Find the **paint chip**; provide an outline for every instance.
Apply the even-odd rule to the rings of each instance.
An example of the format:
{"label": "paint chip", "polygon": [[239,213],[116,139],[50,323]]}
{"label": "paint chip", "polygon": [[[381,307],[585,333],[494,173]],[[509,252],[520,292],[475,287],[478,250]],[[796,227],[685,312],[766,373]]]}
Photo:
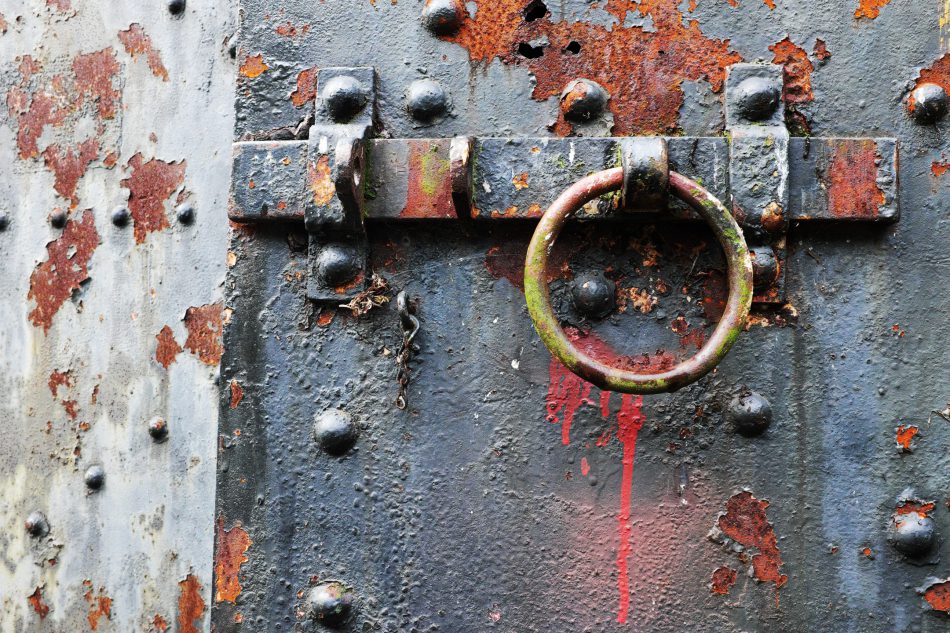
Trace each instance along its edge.
{"label": "paint chip", "polygon": [[184,319],[185,326],[188,332],[188,336],[184,344],[184,348],[189,350],[202,362],[209,365],[216,365],[220,362],[223,351],[222,337],[223,333],[223,312],[221,304],[217,303],[194,307],[188,307]]}
{"label": "paint chip", "polygon": [[261,54],[251,56],[247,56],[244,61],[239,70],[240,74],[249,78],[256,78],[268,70],[269,66],[264,62]]}
{"label": "paint chip", "polygon": [[220,516],[217,523],[217,532],[215,562],[215,582],[216,586],[215,601],[235,603],[242,590],[239,575],[241,566],[248,561],[246,553],[253,542],[239,523],[234,525],[230,530],[224,528],[224,519]]}
{"label": "paint chip", "polygon": [[137,23],[133,23],[125,30],[119,31],[118,36],[123,44],[126,51],[134,59],[141,55],[145,55],[149,67],[153,75],[160,78],[164,81],[168,81],[168,74],[158,50],[154,48],[150,38],[145,32],[143,27]]}

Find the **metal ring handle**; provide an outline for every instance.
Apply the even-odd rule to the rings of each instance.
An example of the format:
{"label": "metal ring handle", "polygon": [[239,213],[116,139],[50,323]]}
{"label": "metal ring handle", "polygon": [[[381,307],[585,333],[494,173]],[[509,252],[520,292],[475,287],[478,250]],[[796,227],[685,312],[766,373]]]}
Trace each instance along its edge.
{"label": "metal ring handle", "polygon": [[586,176],[563,192],[544,213],[532,237],[526,256],[524,284],[528,310],[537,331],[547,348],[572,372],[603,389],[635,394],[646,394],[672,391],[694,382],[712,370],[729,351],[743,327],[750,308],[753,294],[753,274],[750,254],[740,227],[722,203],[697,183],[673,171],[669,175],[669,186],[672,193],[691,207],[710,225],[725,253],[728,269],[729,294],[724,313],[712,335],[695,355],[666,372],[651,374],[642,374],[606,365],[580,351],[565,334],[551,306],[549,289],[545,280],[549,254],[557,237],[569,217],[592,199],[621,188],[623,181],[623,168],[613,168]]}

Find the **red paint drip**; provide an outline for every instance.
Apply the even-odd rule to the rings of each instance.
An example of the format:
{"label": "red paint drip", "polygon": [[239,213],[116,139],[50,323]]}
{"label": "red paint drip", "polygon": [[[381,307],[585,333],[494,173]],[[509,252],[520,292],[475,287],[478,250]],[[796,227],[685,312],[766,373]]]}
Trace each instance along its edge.
{"label": "red paint drip", "polygon": [[642,396],[633,396],[625,393],[622,397],[621,408],[617,415],[618,427],[618,438],[623,446],[621,492],[620,496],[621,506],[618,519],[620,541],[617,554],[617,570],[619,597],[619,603],[617,620],[620,624],[627,622],[630,600],[628,562],[631,550],[630,539],[632,528],[630,521],[634,460],[637,435],[645,420],[642,410]]}
{"label": "red paint drip", "polygon": [[556,358],[552,358],[549,367],[550,382],[546,399],[548,414],[547,418],[549,422],[556,423],[561,422],[561,430],[562,444],[566,446],[570,444],[570,429],[575,414],[582,404],[586,403],[592,389],[592,385],[574,374],[560,363]]}
{"label": "red paint drip", "polygon": [[587,476],[590,471],[590,466],[588,461],[586,457],[582,457],[581,462],[581,472],[583,476]]}

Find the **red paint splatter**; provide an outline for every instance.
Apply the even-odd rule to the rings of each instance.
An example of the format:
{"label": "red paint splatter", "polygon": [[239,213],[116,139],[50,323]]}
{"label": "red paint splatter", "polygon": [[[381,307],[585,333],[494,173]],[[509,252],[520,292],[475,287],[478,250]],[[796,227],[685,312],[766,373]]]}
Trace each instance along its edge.
{"label": "red paint splatter", "polygon": [[629,612],[630,598],[628,565],[631,548],[630,541],[631,530],[630,515],[635,451],[638,432],[642,427],[645,417],[642,412],[643,397],[623,393],[621,403],[621,408],[617,415],[618,427],[617,435],[623,446],[622,471],[619,523],[620,542],[617,555],[618,587],[620,594],[617,623],[626,623]]}
{"label": "red paint splatter", "polygon": [[[588,461],[586,457],[582,457],[581,462],[581,474],[586,477],[590,471],[590,466]],[[608,391],[604,393],[609,393]]]}
{"label": "red paint splatter", "polygon": [[145,161],[140,153],[136,153],[128,162],[128,166],[132,171],[130,177],[122,180],[119,184],[130,191],[128,206],[133,220],[135,240],[137,244],[143,243],[148,233],[162,230],[170,226],[165,211],[165,203],[183,183],[186,165],[186,161],[168,162],[157,159]]}
{"label": "red paint splatter", "polygon": [[153,75],[160,78],[164,81],[168,81],[168,73],[161,59],[159,51],[153,47],[150,37],[145,32],[143,27],[137,23],[133,23],[125,30],[119,31],[118,36],[126,51],[134,59],[140,55],[145,55],[149,67]]}

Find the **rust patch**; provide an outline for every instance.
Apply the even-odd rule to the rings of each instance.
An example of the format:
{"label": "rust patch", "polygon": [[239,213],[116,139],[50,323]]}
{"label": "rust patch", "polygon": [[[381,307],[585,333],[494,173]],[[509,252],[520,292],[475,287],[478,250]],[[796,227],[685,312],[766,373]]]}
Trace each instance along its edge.
{"label": "rust patch", "polygon": [[264,73],[269,67],[263,60],[261,53],[253,56],[247,55],[239,70],[240,74],[248,78],[254,79]]}
{"label": "rust patch", "polygon": [[68,220],[61,237],[47,244],[48,257],[46,261],[37,266],[31,275],[28,299],[35,301],[36,307],[30,312],[29,317],[32,323],[47,332],[52,324],[53,317],[67,299],[89,279],[88,265],[93,253],[100,243],[92,212],[86,209],[78,220]]}
{"label": "rust patch", "polygon": [[923,501],[916,499],[900,501],[895,509],[895,525],[900,528],[901,522],[897,517],[911,514],[915,514],[921,519],[929,518],[936,506],[935,502]]}
{"label": "rust patch", "polygon": [[167,620],[162,616],[160,614],[156,614],[153,619],[151,624],[154,631],[158,633],[164,633],[169,627]]}
{"label": "rust patch", "polygon": [[313,194],[313,201],[318,206],[326,206],[332,201],[335,195],[335,185],[332,178],[328,155],[321,155],[315,163],[312,161],[308,162],[308,180],[310,188]]}
{"label": "rust patch", "polygon": [[98,105],[98,114],[101,119],[113,119],[116,113],[116,103],[119,98],[119,91],[113,87],[113,82],[119,71],[119,67],[114,50],[110,47],[99,51],[83,55],[79,55],[73,60],[72,69],[76,79],[76,89],[81,97],[88,97],[96,101]]}
{"label": "rust patch", "polygon": [[253,542],[239,523],[234,525],[230,530],[224,528],[223,518],[219,517],[217,524],[217,537],[215,561],[215,602],[235,602],[242,589],[240,583],[239,575],[241,566],[248,561],[246,553]]}
{"label": "rust patch", "polygon": [[59,387],[63,386],[68,387],[72,387],[73,383],[70,370],[62,371],[64,372],[54,370],[50,375],[48,381],[48,385],[52,395],[55,398],[58,394]]}
{"label": "rust patch", "polygon": [[811,75],[814,70],[814,66],[810,60],[807,52],[801,47],[793,43],[790,38],[787,37],[768,48],[774,53],[773,63],[783,65],[784,79],[783,98],[786,104],[799,104],[813,101],[814,97],[811,85]]}
{"label": "rust patch", "polygon": [[880,207],[885,203],[885,197],[877,181],[877,164],[879,153],[874,139],[864,139],[859,142],[842,143],[835,148],[828,170],[828,207],[833,217],[853,217],[872,218],[878,216]]}
{"label": "rust patch", "polygon": [[912,442],[914,438],[919,432],[919,427],[911,425],[907,426],[903,425],[899,425],[896,430],[896,443],[899,451],[908,453],[913,452]]}
{"label": "rust patch", "polygon": [[950,171],[950,162],[946,161],[934,161],[931,166],[931,170],[934,176],[937,177],[943,176],[948,171]]}
{"label": "rust patch", "polygon": [[8,24],[3,14],[0,12],[0,36],[6,33],[8,29]]}
{"label": "rust patch", "polygon": [[299,108],[311,103],[315,99],[316,93],[316,80],[317,68],[314,67],[302,70],[298,73],[295,90],[291,92],[290,99],[294,106]]}
{"label": "rust patch", "polygon": [[405,218],[454,218],[456,215],[452,201],[451,180],[447,177],[450,169],[450,162],[445,154],[440,154],[439,144],[426,141],[413,141],[409,147],[408,187],[405,205],[399,216]]}
{"label": "rust patch", "polygon": [[217,365],[220,361],[223,351],[222,337],[223,329],[223,310],[220,302],[196,307],[189,307],[186,312],[184,322],[189,334],[184,344],[184,348],[189,350],[202,362],[209,365]]}
{"label": "rust patch", "polygon": [[182,351],[182,347],[177,343],[172,330],[169,325],[165,325],[156,336],[157,344],[155,355],[156,361],[166,369],[174,362],[178,354]]}
{"label": "rust patch", "polygon": [[46,0],[46,5],[60,12],[67,12],[72,9],[71,4],[71,0]]}
{"label": "rust patch", "polygon": [[[914,87],[915,89],[926,83],[932,83],[940,86],[950,94],[950,54],[943,54],[931,67],[921,70]],[[909,110],[913,112],[915,108],[915,101],[911,93],[908,103]]]}
{"label": "rust patch", "polygon": [[85,173],[90,163],[98,158],[100,148],[98,140],[89,137],[75,148],[61,148],[54,144],[47,146],[42,153],[46,167],[54,174],[54,190],[63,198],[70,201],[71,208],[75,208],[79,201],[76,195],[76,189],[79,181]]}
{"label": "rust patch", "polygon": [[98,627],[100,619],[104,617],[108,620],[111,619],[112,598],[105,595],[103,586],[95,592],[91,581],[86,580],[82,583],[86,588],[84,595],[85,600],[90,604],[87,620],[91,630],[95,631]]}
{"label": "rust patch", "polygon": [[180,594],[178,605],[178,633],[201,633],[201,622],[206,608],[206,604],[201,595],[202,587],[195,574],[189,574],[185,579],[179,582]]}
{"label": "rust patch", "polygon": [[119,181],[122,187],[129,189],[130,193],[128,205],[133,222],[135,240],[137,244],[143,243],[148,233],[163,230],[170,226],[165,211],[165,203],[183,183],[186,166],[186,161],[167,162],[157,159],[145,161],[141,153],[137,153],[128,160],[127,167],[132,170],[130,177]]}
{"label": "rust patch", "polygon": [[735,495],[728,500],[725,514],[720,515],[717,525],[724,535],[747,548],[758,550],[751,558],[754,577],[761,582],[773,582],[777,590],[785,585],[789,577],[781,573],[782,561],[773,526],[769,523],[765,512],[769,505],[769,501],[756,499],[750,492],[745,491]]}
{"label": "rust patch", "polygon": [[134,59],[141,55],[145,55],[149,68],[154,76],[159,77],[164,81],[168,81],[168,73],[161,59],[159,51],[153,47],[150,37],[145,32],[143,27],[137,23],[133,23],[125,30],[119,31],[118,36],[128,54]]}
{"label": "rust patch", "polygon": [[527,172],[525,172],[515,176],[512,180],[513,185],[517,191],[528,187],[529,175]]}
{"label": "rust patch", "polygon": [[232,379],[230,382],[230,401],[229,406],[232,410],[238,407],[244,396],[244,390],[238,381]]}
{"label": "rust patch", "polygon": [[28,600],[32,608],[40,617],[40,619],[44,619],[50,611],[50,607],[43,601],[42,588],[38,586],[30,596],[28,596]]}
{"label": "rust patch", "polygon": [[333,321],[335,317],[336,313],[336,309],[332,308],[322,308],[317,318],[317,325],[321,327],[328,327]]}
{"label": "rust patch", "polygon": [[716,569],[712,574],[711,589],[711,593],[722,595],[727,595],[732,587],[736,582],[738,577],[738,572],[730,567],[723,566]]}
{"label": "rust patch", "polygon": [[929,606],[936,611],[950,614],[950,578],[942,580],[938,580],[930,584],[923,589],[922,594]]}
{"label": "rust patch", "polygon": [[890,0],[859,0],[859,7],[855,10],[854,17],[857,19],[865,18],[874,19],[878,17],[882,8],[889,4]]}
{"label": "rust patch", "polygon": [[[522,0],[499,0],[491,3],[480,3],[475,17],[466,19],[456,34],[443,37],[468,49],[471,61],[486,65],[496,58],[507,64],[524,66],[534,74],[537,81],[531,97],[540,102],[557,95],[572,78],[585,77],[602,85],[612,95],[607,105],[614,117],[614,135],[628,135],[671,132],[677,129],[683,97],[682,81],[706,79],[716,93],[722,88],[727,66],[742,60],[741,55],[730,50],[728,41],[709,38],[703,34],[696,21],[685,22],[677,0],[644,0],[635,6],[627,0],[608,0],[604,8],[618,18],[618,24],[610,28],[584,22],[550,22],[550,16],[526,22],[523,13],[526,3]],[[629,12],[651,17],[656,31],[649,32],[638,26],[623,27]],[[547,41],[538,56],[527,57],[518,53],[534,41]],[[553,128],[560,135],[569,134],[573,126],[561,116]]]}
{"label": "rust patch", "polygon": [[828,49],[825,41],[819,38],[817,38],[815,44],[813,54],[816,59],[823,62],[826,61],[832,57],[831,53]]}
{"label": "rust patch", "polygon": [[305,35],[309,32],[311,25],[309,24],[305,24],[298,26],[289,21],[275,27],[275,32],[282,37],[292,38]]}

